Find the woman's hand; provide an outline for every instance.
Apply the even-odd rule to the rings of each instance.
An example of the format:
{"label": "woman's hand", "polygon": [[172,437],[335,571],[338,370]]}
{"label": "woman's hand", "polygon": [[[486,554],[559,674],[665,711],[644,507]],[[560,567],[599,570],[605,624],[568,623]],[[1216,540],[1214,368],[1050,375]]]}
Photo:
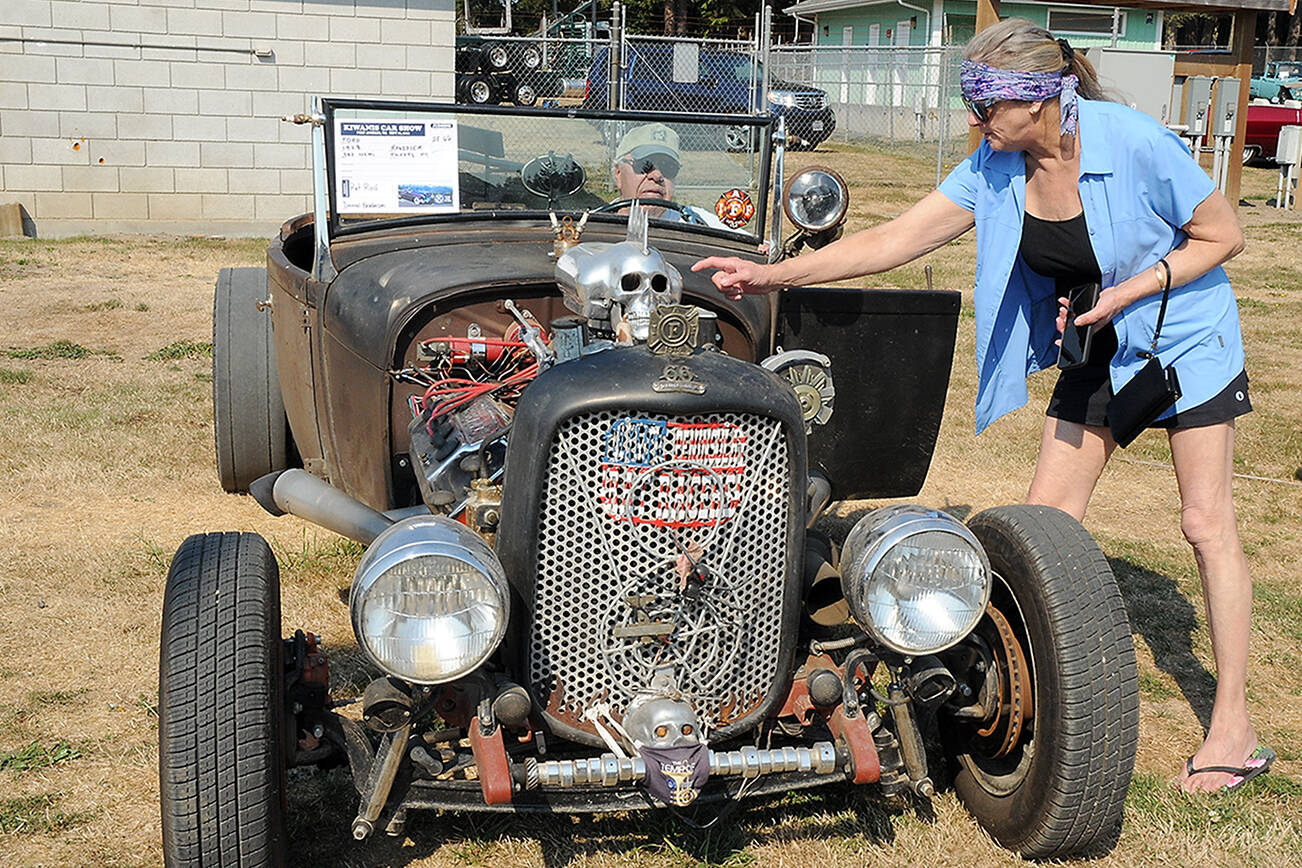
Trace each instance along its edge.
{"label": "woman's hand", "polygon": [[718,269],[710,276],[713,283],[719,291],[732,300],[740,300],[744,294],[765,294],[778,287],[770,276],[770,266],[734,257],[708,257],[693,264],[691,271],[698,272],[708,268]]}
{"label": "woman's hand", "polygon": [[[1100,293],[1098,301],[1093,308],[1076,316],[1072,324],[1076,326],[1096,325],[1099,329],[1110,322],[1114,316],[1131,302],[1126,300],[1120,286],[1106,288]],[[1058,332],[1063,332],[1067,324],[1069,299],[1060,296],[1057,322]]]}

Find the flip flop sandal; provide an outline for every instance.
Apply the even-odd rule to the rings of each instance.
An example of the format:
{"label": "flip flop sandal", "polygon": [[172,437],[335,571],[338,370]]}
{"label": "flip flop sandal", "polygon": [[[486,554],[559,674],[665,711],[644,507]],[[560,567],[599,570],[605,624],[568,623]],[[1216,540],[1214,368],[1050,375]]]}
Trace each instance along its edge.
{"label": "flip flop sandal", "polygon": [[1201,768],[1194,768],[1192,755],[1186,761],[1186,772],[1188,776],[1205,773],[1224,773],[1233,776],[1232,782],[1221,787],[1220,792],[1233,792],[1240,789],[1250,781],[1268,771],[1276,757],[1274,750],[1259,744],[1241,767],[1217,766],[1209,766]]}

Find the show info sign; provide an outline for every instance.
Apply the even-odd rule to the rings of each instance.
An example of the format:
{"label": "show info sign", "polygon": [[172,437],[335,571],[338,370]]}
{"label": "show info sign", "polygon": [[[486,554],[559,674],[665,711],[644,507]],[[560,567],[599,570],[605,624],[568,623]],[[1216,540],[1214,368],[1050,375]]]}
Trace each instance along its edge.
{"label": "show info sign", "polygon": [[436,120],[335,120],[335,194],[339,213],[431,213],[459,211],[457,120],[445,118]]}

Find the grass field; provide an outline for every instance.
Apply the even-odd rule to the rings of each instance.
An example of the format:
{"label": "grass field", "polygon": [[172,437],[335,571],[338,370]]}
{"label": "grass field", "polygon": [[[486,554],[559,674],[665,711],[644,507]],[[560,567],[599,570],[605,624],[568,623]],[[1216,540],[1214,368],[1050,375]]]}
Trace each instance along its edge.
{"label": "grass field", "polygon": [[[209,346],[212,286],[220,266],[261,264],[264,241],[112,237],[61,241],[0,241],[0,568],[0,854],[5,865],[142,866],[161,862],[157,800],[157,643],[163,584],[171,553],[188,534],[212,530],[258,531],[270,539],[282,566],[285,626],[322,631],[344,679],[357,672],[342,589],[347,589],[358,548],[292,518],[272,519],[247,498],[223,495],[213,467]],[[1106,469],[1086,522],[1112,563],[1127,602],[1139,658],[1142,728],[1137,770],[1119,843],[1099,866],[1302,865],[1302,487],[1302,219],[1266,206],[1276,183],[1273,169],[1248,169],[1241,215],[1250,246],[1229,268],[1240,302],[1256,411],[1239,421],[1236,500],[1256,591],[1249,697],[1259,734],[1280,756],[1274,773],[1229,798],[1187,798],[1169,786],[1182,760],[1198,745],[1213,691],[1211,655],[1193,558],[1180,535],[1178,501],[1165,438],[1150,431]],[[290,803],[293,860],[300,865],[801,866],[1019,865],[983,835],[948,790],[926,804],[899,807],[847,786],[760,801],[716,829],[697,833],[658,815],[536,820],[416,815],[405,838],[354,844],[347,830],[357,802],[346,775],[294,771]],[[968,304],[960,321],[951,392],[932,470],[918,501],[961,511],[1020,501],[1029,479],[1052,375],[1031,379],[1032,404],[973,438],[973,322]],[[891,217],[932,187],[935,163],[837,145],[798,157],[838,168],[853,184],[852,230]],[[974,244],[968,236],[928,257],[937,286],[970,291]],[[923,287],[922,262],[872,281],[879,286]],[[837,514],[854,515],[869,504],[845,503]]]}

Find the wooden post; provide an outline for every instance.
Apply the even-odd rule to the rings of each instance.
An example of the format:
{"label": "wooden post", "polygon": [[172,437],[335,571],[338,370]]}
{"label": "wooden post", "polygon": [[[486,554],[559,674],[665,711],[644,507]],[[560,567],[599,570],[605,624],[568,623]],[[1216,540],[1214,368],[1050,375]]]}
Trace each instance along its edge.
{"label": "wooden post", "polygon": [[1233,144],[1228,160],[1225,195],[1237,212],[1240,197],[1242,174],[1242,155],[1246,137],[1246,126],[1256,24],[1256,11],[1244,9],[1235,13],[1231,53],[1237,65],[1234,75],[1239,79],[1238,104]]}
{"label": "wooden post", "polygon": [[[1000,21],[1000,0],[977,0],[976,20],[975,31],[978,33]],[[969,153],[974,152],[982,141],[982,133],[975,127],[969,127]]]}

